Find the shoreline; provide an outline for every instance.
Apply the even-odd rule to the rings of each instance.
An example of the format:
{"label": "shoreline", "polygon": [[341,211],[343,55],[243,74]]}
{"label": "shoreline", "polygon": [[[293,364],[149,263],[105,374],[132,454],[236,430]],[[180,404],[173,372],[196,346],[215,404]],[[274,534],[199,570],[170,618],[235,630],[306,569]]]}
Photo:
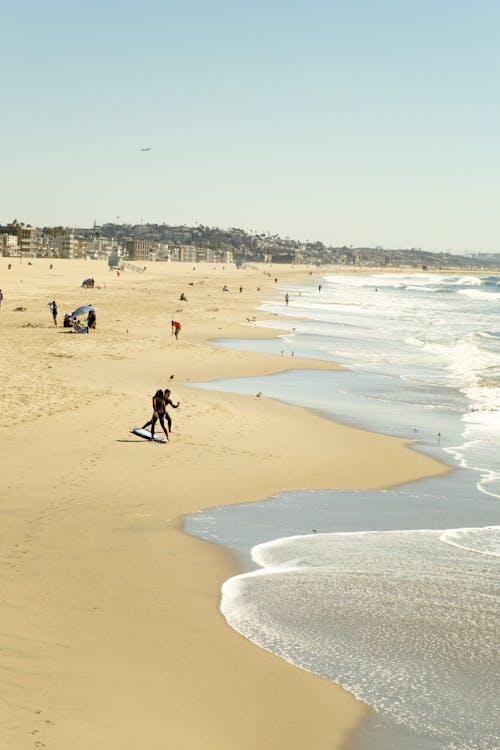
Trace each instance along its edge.
{"label": "shoreline", "polygon": [[[186,268],[187,264],[170,264],[138,279],[127,273],[118,278],[105,269],[93,273],[94,262],[56,261],[70,264],[56,282],[38,260],[10,290],[5,258],[0,260],[5,300],[0,315],[0,334],[7,346],[10,383],[3,396],[0,427],[5,446],[1,467],[6,486],[5,587],[8,679],[3,730],[7,747],[22,749],[30,735],[55,747],[164,747],[165,735],[177,748],[253,748],[265,740],[268,748],[341,747],[369,710],[342,688],[296,668],[251,644],[229,628],[218,609],[221,584],[235,572],[232,554],[191,536],[182,529],[184,514],[202,508],[260,500],[287,489],[376,489],[450,471],[433,459],[408,450],[409,441],[362,432],[301,409],[268,400],[192,389],[183,383],[288,370],[281,357],[216,349],[207,342],[214,337],[276,336],[279,328],[265,330],[241,323],[254,316],[261,298],[276,289],[261,269]],[[148,395],[172,376],[173,401],[181,400],[181,408],[172,413],[174,430],[169,446],[154,446],[129,435],[124,425],[140,424],[149,411]],[[68,305],[96,304],[98,330],[87,337],[52,330],[44,295],[57,296],[61,319]],[[309,269],[279,269],[280,283],[307,280]],[[174,313],[183,319],[180,341],[172,342],[168,326]],[[332,364],[294,358],[293,367],[341,369]],[[338,460],[327,462],[314,445],[339,447]],[[76,283],[90,274],[96,276],[97,290],[80,290]],[[29,320],[12,311],[12,306],[26,306]],[[179,313],[178,295],[184,290],[189,300]],[[223,283],[229,283],[230,293],[221,293]],[[360,458],[366,473],[359,477]]]}

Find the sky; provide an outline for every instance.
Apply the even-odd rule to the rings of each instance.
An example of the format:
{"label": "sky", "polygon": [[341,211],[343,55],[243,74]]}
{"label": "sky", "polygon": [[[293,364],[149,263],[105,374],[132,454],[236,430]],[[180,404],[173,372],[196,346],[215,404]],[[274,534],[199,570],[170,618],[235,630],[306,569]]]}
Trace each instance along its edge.
{"label": "sky", "polygon": [[88,226],[106,223],[157,223],[235,227],[338,246],[420,247],[431,251],[500,252],[500,96],[500,0],[188,0],[173,2],[166,0],[19,0],[2,4],[0,138],[0,224],[15,220],[36,226]]}

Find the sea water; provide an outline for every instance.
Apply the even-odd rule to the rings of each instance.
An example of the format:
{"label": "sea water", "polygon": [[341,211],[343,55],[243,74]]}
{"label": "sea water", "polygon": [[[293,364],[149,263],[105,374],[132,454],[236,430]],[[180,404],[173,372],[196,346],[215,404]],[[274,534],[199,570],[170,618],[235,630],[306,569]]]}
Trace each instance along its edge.
{"label": "sea water", "polygon": [[[418,440],[414,447],[435,456],[455,469],[450,475],[381,492],[312,491],[283,494],[267,502],[215,509],[186,518],[187,531],[235,549],[247,571],[223,584],[221,609],[229,624],[252,641],[303,668],[338,682],[376,710],[375,716],[356,739],[356,747],[491,750],[500,747],[497,704],[500,693],[498,654],[499,632],[498,566],[500,551],[500,278],[418,274],[338,274],[321,279],[318,283],[282,289],[262,309],[280,316],[279,328],[288,331],[274,340],[222,341],[217,345],[273,352],[288,359],[285,373],[261,378],[242,378],[197,386],[266,396],[313,409],[354,426]],[[345,365],[349,371],[294,370],[293,356],[332,360]]]}

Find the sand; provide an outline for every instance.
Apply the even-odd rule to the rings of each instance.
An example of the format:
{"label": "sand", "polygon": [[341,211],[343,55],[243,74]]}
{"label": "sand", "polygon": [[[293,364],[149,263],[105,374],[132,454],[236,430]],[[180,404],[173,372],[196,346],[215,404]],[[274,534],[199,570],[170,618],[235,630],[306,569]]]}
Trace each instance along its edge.
{"label": "sand", "polygon": [[[186,384],[218,378],[277,372],[292,366],[336,369],[333,364],[220,349],[207,343],[211,337],[276,336],[280,318],[256,312],[260,302],[287,280],[314,279],[318,271],[302,267],[244,268],[179,264],[148,264],[144,274],[126,270],[119,277],[102,262],[0,259],[0,285],[5,297],[0,312],[1,362],[0,454],[2,527],[1,544],[2,700],[0,710],[0,746],[14,750],[43,746],[55,750],[218,749],[322,750],[342,747],[367,713],[367,708],[340,687],[298,669],[257,648],[230,629],[219,612],[219,588],[238,566],[228,551],[186,535],[182,529],[182,515],[202,508],[263,499],[282,490],[309,488],[378,489],[449,471],[431,458],[410,450],[406,441],[352,429],[306,411],[261,398],[197,390]],[[169,386],[180,407],[172,412],[173,431],[169,445],[151,444],[129,433],[151,417],[150,397],[157,388]],[[61,327],[63,315],[84,303],[97,307],[97,330],[78,336]],[[250,322],[256,317],[276,320],[276,330],[258,329]],[[47,302],[57,300],[60,326],[54,327]],[[171,337],[170,322],[174,317],[183,323],[179,341]],[[93,276],[96,288],[81,289],[81,280]]]}

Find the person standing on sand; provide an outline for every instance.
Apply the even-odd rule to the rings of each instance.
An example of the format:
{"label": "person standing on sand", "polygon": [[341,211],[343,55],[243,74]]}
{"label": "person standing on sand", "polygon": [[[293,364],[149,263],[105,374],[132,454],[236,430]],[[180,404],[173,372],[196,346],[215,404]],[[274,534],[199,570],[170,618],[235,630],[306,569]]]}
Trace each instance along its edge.
{"label": "person standing on sand", "polygon": [[57,314],[58,314],[56,302],[52,300],[50,307],[54,323],[57,327]]}
{"label": "person standing on sand", "polygon": [[173,334],[174,335],[177,340],[181,329],[181,325],[179,321],[172,320],[171,323],[171,335]]}
{"label": "person standing on sand", "polygon": [[165,411],[164,393],[160,388],[154,395],[152,400],[153,408],[153,415],[150,421],[148,421],[141,429],[145,429],[151,425],[151,436],[150,440],[154,440],[154,433],[156,422],[159,421],[168,442],[168,432],[164,423]]}
{"label": "person standing on sand", "polygon": [[289,303],[289,296],[287,292],[285,295],[285,301],[287,307]]}
{"label": "person standing on sand", "polygon": [[3,293],[1,289],[0,290],[0,308],[3,300]]}
{"label": "person standing on sand", "polygon": [[180,401],[176,404],[173,403],[170,398],[171,392],[167,387],[164,391],[164,397],[163,402],[165,414],[168,426],[168,430],[169,434],[172,430],[171,429],[172,420],[167,410],[167,406],[170,406],[175,409],[179,407]]}

